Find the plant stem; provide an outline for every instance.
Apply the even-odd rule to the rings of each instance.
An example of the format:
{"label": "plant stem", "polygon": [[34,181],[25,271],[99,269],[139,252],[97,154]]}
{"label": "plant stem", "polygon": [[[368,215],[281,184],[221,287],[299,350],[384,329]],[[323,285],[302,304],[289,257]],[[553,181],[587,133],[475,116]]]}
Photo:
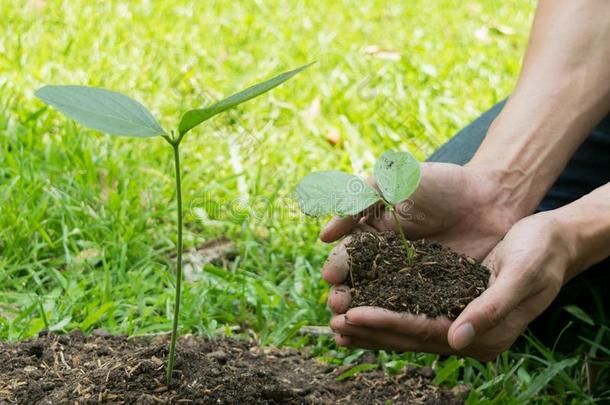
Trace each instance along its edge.
{"label": "plant stem", "polygon": [[176,190],[177,214],[177,244],[176,267],[176,278],[175,299],[172,331],[167,369],[167,382],[170,386],[172,377],[175,357],[175,350],[178,331],[178,325],[180,310],[181,287],[182,275],[182,260],[183,240],[182,236],[183,226],[182,197],[180,160],[179,147],[179,140],[171,143],[174,151],[175,172]]}
{"label": "plant stem", "polygon": [[395,225],[399,232],[405,248],[407,255],[407,260],[411,265],[414,254],[413,247],[411,243],[407,239],[401,226],[396,213],[394,206],[390,206],[389,208],[392,214]]}

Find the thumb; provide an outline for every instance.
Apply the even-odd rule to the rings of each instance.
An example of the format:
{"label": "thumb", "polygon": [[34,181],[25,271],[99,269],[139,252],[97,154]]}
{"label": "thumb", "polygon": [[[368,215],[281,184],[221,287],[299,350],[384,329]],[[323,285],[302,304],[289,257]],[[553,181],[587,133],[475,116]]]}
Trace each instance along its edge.
{"label": "thumb", "polygon": [[328,243],[333,242],[348,234],[358,225],[359,221],[363,214],[360,214],[355,216],[341,217],[336,216],[331,219],[322,229],[320,233],[320,238],[323,242]]}
{"label": "thumb", "polygon": [[468,346],[474,341],[477,336],[481,336],[500,323],[521,301],[526,293],[527,287],[518,282],[518,277],[515,277],[515,272],[506,271],[500,273],[491,286],[478,297],[469,304],[452,324],[448,332],[448,341],[450,346],[455,350],[461,350]]}
{"label": "thumb", "polygon": [[356,231],[365,232],[376,232],[375,228],[359,220],[359,217],[355,216],[345,218],[337,217],[332,218],[324,227],[321,232],[320,238],[323,242],[328,243],[333,242]]}

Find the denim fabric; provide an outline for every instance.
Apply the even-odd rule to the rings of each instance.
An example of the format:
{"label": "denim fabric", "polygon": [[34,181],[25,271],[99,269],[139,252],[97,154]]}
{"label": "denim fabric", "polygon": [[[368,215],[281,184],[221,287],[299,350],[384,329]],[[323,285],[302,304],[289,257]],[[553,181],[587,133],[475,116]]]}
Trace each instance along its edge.
{"label": "denim fabric", "polygon": [[[537,211],[552,210],[574,201],[598,187],[610,182],[610,114],[599,123],[575,153],[559,177],[552,186],[538,207]],[[588,270],[565,285],[552,305],[529,327],[541,341],[547,344],[554,344],[561,330],[571,321],[576,321],[562,308],[567,305],[576,305],[595,318],[596,322],[608,324],[610,316],[610,259],[606,259]],[[504,100],[486,112],[472,123],[460,131],[445,144],[430,156],[428,161],[452,163],[463,165],[470,160],[485,137],[489,127],[504,105]],[[579,320],[564,334],[558,346],[573,350],[574,337],[581,334],[580,326],[584,326]]]}

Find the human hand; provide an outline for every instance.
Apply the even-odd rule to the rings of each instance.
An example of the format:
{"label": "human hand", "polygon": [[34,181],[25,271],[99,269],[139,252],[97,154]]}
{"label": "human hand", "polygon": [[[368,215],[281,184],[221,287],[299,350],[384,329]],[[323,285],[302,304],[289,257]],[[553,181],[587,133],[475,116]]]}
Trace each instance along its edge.
{"label": "human hand", "polygon": [[[543,312],[557,295],[575,258],[573,244],[551,211],[530,216],[515,224],[483,262],[492,272],[487,291],[469,304],[454,322],[444,318],[429,319],[424,317],[398,313],[375,307],[359,307],[351,309],[344,314],[334,316],[330,323],[335,333],[338,345],[401,351],[419,351],[443,354],[459,354],[485,361],[492,359],[510,347],[531,321]],[[349,290],[341,292],[335,289],[328,303],[336,313],[345,312],[350,303]]]}
{"label": "human hand", "polygon": [[[399,220],[407,237],[411,239],[424,238],[435,241],[481,261],[519,218],[518,214],[512,211],[512,207],[506,196],[505,189],[489,171],[482,168],[443,163],[422,163],[421,168],[421,180],[419,186],[411,198],[397,205]],[[356,229],[358,225],[365,226],[378,231],[395,230],[395,225],[390,212],[378,205],[357,216],[344,218],[335,217],[321,230],[320,239],[325,242],[333,242],[347,235]],[[343,249],[343,245],[339,245],[335,251]],[[329,282],[333,283],[332,276]]]}

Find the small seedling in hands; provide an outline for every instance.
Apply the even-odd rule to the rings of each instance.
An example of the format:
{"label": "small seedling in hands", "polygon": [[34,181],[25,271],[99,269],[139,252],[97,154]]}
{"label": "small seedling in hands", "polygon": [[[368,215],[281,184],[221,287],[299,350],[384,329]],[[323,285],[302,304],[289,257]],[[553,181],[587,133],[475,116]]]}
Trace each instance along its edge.
{"label": "small seedling in hands", "polygon": [[177,131],[165,131],[149,111],[140,103],[122,94],[103,89],[83,86],[45,86],[36,91],[35,95],[44,102],[84,125],[103,132],[114,135],[144,138],[159,136],[165,139],[172,148],[174,157],[177,215],[177,240],[175,301],[167,373],[167,381],[170,385],[173,373],[180,307],[182,271],[183,229],[182,189],[179,147],[186,133],[198,125],[218,114],[269,91],[288,80],[312,64],[308,64],[297,69],[280,74],[264,82],[257,84],[220,101],[208,107],[187,111],[180,120]]}
{"label": "small seedling in hands", "polygon": [[296,198],[300,208],[305,214],[317,217],[332,214],[343,216],[355,215],[380,202],[385,205],[392,215],[393,220],[404,244],[408,261],[412,261],[414,254],[414,248],[406,238],[398,220],[396,205],[410,197],[419,185],[421,174],[419,162],[408,152],[387,151],[376,162],[374,168],[374,176],[381,193],[376,190],[359,177],[340,171],[323,171],[311,173],[301,180],[296,189]]}

